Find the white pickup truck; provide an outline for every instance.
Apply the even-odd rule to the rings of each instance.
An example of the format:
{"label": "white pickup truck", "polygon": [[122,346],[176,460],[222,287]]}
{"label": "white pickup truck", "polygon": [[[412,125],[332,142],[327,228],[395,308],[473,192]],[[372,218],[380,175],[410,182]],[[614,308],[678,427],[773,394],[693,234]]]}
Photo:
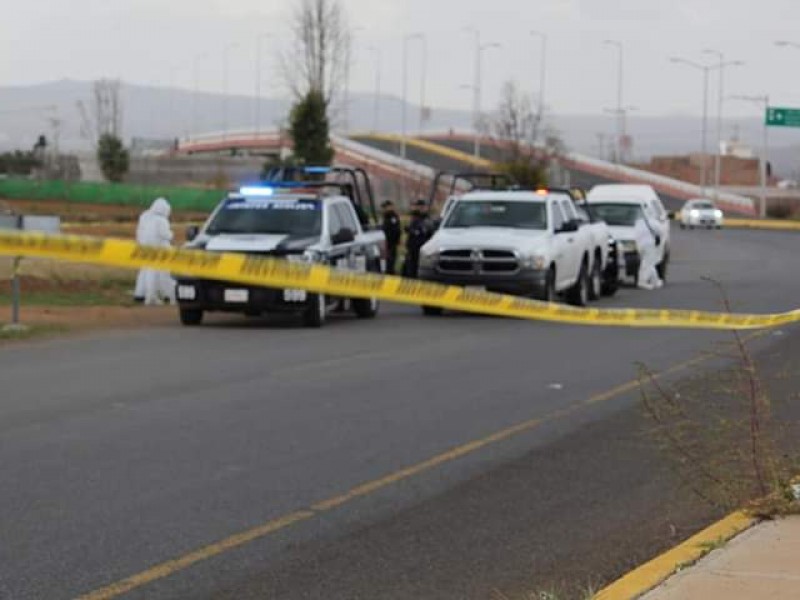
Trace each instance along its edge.
{"label": "white pickup truck", "polygon": [[[455,200],[435,235],[420,251],[420,278],[447,284],[482,288],[490,291],[529,296],[545,301],[553,301],[561,293],[574,305],[585,306],[599,291],[609,256],[608,238],[600,240],[587,222],[580,220],[570,193],[562,191],[543,190],[535,192],[521,191],[470,192]],[[424,313],[430,315],[438,314],[442,311],[434,307],[424,307]]]}

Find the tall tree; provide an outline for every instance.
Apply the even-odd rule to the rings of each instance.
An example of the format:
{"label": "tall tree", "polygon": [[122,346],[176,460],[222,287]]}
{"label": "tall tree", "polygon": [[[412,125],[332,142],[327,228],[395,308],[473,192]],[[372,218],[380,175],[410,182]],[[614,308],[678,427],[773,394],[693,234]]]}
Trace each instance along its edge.
{"label": "tall tree", "polygon": [[346,79],[350,60],[351,38],[345,10],[340,0],[300,0],[293,16],[292,26],[294,41],[292,49],[281,57],[286,82],[296,101],[306,99],[312,91],[321,95],[327,109],[337,99],[346,86]]}
{"label": "tall tree", "polygon": [[122,142],[116,135],[106,133],[102,135],[98,141],[97,150],[97,159],[104,177],[111,182],[117,183],[122,181],[129,168],[129,154]]}
{"label": "tall tree", "polygon": [[326,110],[326,104],[323,96],[318,90],[310,90],[306,96],[294,105],[290,117],[290,130],[294,143],[294,155],[298,161],[307,165],[329,165],[333,159],[334,153],[329,137],[329,123]]}
{"label": "tall tree", "polygon": [[81,132],[84,137],[89,139],[94,147],[99,165],[106,179],[112,182],[121,182],[128,170],[130,159],[121,138],[122,118],[121,82],[117,80],[101,79],[94,82],[92,89],[92,96],[88,107],[81,101],[77,102],[81,118]]}

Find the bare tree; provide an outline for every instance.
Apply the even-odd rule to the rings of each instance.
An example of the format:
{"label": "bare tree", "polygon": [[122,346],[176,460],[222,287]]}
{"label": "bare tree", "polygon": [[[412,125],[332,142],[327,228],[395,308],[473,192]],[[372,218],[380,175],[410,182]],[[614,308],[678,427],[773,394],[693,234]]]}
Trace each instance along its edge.
{"label": "bare tree", "polygon": [[296,101],[305,98],[311,91],[320,92],[329,108],[346,86],[351,48],[351,36],[344,8],[340,0],[299,0],[299,5],[294,13],[292,27],[295,40],[292,49],[281,57],[285,80]]}
{"label": "bare tree", "polygon": [[556,132],[544,127],[542,107],[535,106],[529,95],[521,91],[515,82],[509,81],[503,87],[500,103],[492,121],[492,127],[496,144],[503,150],[503,162],[506,169],[519,180],[520,184],[543,184],[546,177],[545,173],[549,165],[563,153],[563,146]]}
{"label": "bare tree", "polygon": [[81,133],[84,138],[89,139],[95,147],[103,135],[110,135],[116,138],[120,137],[122,126],[121,82],[119,80],[101,79],[93,83],[89,107],[82,101],[78,101],[78,109],[81,119]]}
{"label": "bare tree", "polygon": [[529,95],[521,91],[515,82],[509,81],[504,84],[501,95],[501,99],[494,122],[494,134],[508,149],[508,160],[517,161],[529,158],[535,144],[539,142],[541,126],[541,111],[536,111]]}

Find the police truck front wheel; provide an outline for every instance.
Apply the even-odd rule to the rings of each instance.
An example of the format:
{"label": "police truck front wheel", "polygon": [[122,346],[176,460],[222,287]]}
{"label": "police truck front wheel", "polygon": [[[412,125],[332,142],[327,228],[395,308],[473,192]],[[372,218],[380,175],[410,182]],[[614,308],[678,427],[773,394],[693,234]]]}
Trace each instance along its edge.
{"label": "police truck front wheel", "polygon": [[327,316],[326,295],[318,294],[310,294],[308,300],[308,305],[303,314],[303,322],[306,327],[315,328],[321,327],[325,321]]}
{"label": "police truck front wheel", "polygon": [[183,309],[183,308],[179,310],[180,318],[181,323],[185,326],[197,326],[201,324],[203,319],[204,314],[202,310],[194,309]]}
{"label": "police truck front wheel", "polygon": [[368,299],[352,299],[352,307],[357,317],[363,319],[373,318],[377,315],[379,307],[379,302],[377,298],[372,298]]}

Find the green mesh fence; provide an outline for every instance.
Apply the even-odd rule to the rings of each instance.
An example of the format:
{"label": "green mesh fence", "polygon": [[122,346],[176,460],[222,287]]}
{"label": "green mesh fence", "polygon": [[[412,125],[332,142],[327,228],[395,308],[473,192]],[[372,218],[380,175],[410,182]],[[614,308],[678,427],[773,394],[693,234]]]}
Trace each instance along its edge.
{"label": "green mesh fence", "polygon": [[79,203],[149,207],[155,198],[162,196],[168,199],[174,210],[211,211],[219,202],[225,193],[218,190],[209,190],[177,187],[98,183],[90,182],[34,181],[22,179],[0,179],[0,198],[32,200],[56,200]]}

